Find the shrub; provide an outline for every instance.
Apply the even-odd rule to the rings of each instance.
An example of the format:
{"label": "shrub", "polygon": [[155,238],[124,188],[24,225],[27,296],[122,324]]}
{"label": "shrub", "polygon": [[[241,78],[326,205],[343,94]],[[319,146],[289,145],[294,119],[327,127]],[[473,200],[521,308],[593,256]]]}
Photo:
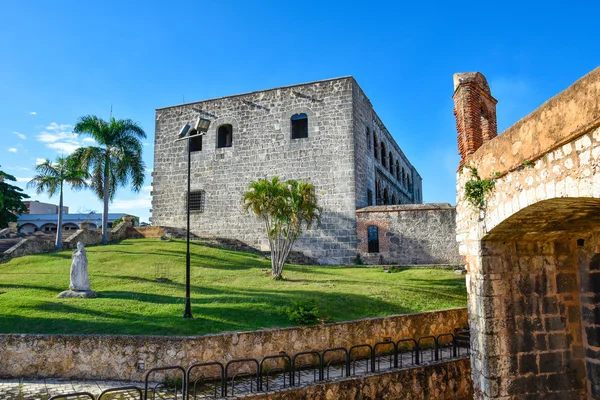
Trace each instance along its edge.
{"label": "shrub", "polygon": [[294,301],[291,306],[283,307],[281,309],[282,314],[286,316],[293,323],[301,325],[313,325],[320,322],[320,317],[318,308],[315,300],[305,300],[301,301]]}

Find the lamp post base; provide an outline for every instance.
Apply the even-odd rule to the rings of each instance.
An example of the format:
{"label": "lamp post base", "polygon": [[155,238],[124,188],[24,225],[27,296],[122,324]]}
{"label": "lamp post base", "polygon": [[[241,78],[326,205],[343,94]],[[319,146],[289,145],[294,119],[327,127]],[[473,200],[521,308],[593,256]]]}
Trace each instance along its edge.
{"label": "lamp post base", "polygon": [[183,318],[188,319],[194,318],[193,317],[191,309],[190,299],[186,299],[186,304],[184,313]]}

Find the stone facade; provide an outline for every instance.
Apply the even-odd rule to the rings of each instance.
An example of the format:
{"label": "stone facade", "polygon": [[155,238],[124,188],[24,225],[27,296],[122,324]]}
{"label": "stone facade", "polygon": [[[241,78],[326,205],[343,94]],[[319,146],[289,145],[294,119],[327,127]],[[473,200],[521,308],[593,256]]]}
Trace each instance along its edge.
{"label": "stone facade", "polygon": [[272,393],[264,393],[240,397],[240,399],[255,400],[302,400],[306,399],[319,400],[348,400],[359,399],[370,400],[383,399],[406,400],[465,400],[473,398],[472,383],[470,377],[471,370],[469,361],[467,359],[385,373],[380,373],[365,377],[348,378],[331,382],[323,383],[302,388],[295,388]]}
{"label": "stone facade", "polygon": [[[439,264],[458,265],[463,263],[459,254],[456,239],[456,208],[448,204],[415,204],[413,205],[373,206],[357,210],[357,216],[358,252],[362,261],[368,264]],[[378,251],[369,248],[369,227],[376,227],[378,236]]]}
{"label": "stone facade", "polygon": [[[222,362],[250,357],[260,359],[265,356],[284,352],[292,354],[307,350],[319,350],[341,346],[346,347],[362,343],[374,344],[389,338],[393,340],[451,333],[465,328],[467,323],[467,312],[465,308],[368,319],[306,327],[243,332],[234,332],[193,337],[151,336],[67,335],[28,335],[8,334],[0,335],[0,346],[4,362],[0,363],[0,378],[44,377],[55,377],[85,379],[107,379],[141,381],[149,368],[173,365],[188,366],[196,362],[218,361]],[[144,361],[145,370],[137,370],[139,361]]]}
{"label": "stone facade", "polygon": [[[323,264],[349,264],[356,256],[356,209],[369,204],[368,194],[372,201],[413,203],[422,201],[421,179],[375,113],[371,104],[352,77],[341,78],[226,97],[157,110],[152,200],[152,222],[160,226],[184,227],[186,214],[187,159],[186,142],[174,142],[181,127],[199,116],[211,120],[210,129],[202,139],[202,150],[191,152],[191,191],[202,191],[202,211],[193,211],[191,215],[192,230],[201,235],[212,235],[240,240],[258,249],[267,250],[268,245],[263,226],[258,219],[245,213],[241,206],[241,198],[251,181],[277,175],[283,179],[304,179],[314,184],[323,213],[321,227],[305,232],[294,248]],[[292,116],[305,114],[308,120],[308,137],[293,140],[291,133]],[[222,126],[232,130],[231,147],[219,147],[218,135]]]}
{"label": "stone facade", "polygon": [[[479,399],[579,399],[600,398],[600,266],[600,213],[600,68],[597,68],[497,137],[472,144],[473,154],[464,153],[457,184],[457,238],[460,252],[467,265],[467,284],[472,346],[472,368],[475,396]],[[480,179],[494,178],[495,185],[481,208],[473,206],[465,194],[466,183],[474,179],[472,170],[466,167],[475,168]],[[461,76],[455,78],[455,104],[461,113]],[[471,121],[458,122],[459,134],[468,140],[477,138],[467,134]]]}

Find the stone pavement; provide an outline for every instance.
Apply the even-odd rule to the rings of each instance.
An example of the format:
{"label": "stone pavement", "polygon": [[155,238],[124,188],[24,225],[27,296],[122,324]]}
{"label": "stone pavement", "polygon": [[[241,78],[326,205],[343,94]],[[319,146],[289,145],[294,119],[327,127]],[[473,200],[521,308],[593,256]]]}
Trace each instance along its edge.
{"label": "stone pavement", "polygon": [[[112,381],[88,380],[83,381],[60,379],[13,379],[11,380],[0,380],[0,400],[47,400],[54,395],[81,392],[89,392],[96,398],[105,390],[112,388],[135,386],[143,390],[144,382]],[[256,376],[240,375],[229,377],[227,383],[227,396],[237,396],[257,391]],[[215,391],[218,397],[221,393],[220,381],[195,381],[191,380],[190,385],[190,399],[214,398]],[[269,376],[263,376],[263,390],[276,391],[289,387],[289,373],[284,374],[278,371]],[[148,398],[156,400],[183,399],[181,391],[167,390],[159,383],[152,383],[149,388],[156,393],[149,392]],[[311,385],[318,380],[318,369],[306,367],[295,373],[295,386]],[[345,364],[325,364],[323,374],[326,381],[341,379],[345,378],[346,373]],[[139,393],[134,390],[128,390],[104,395],[101,400],[139,400]],[[370,370],[370,360],[360,359],[352,359],[350,375],[361,375],[368,374]],[[375,372],[382,372],[393,368],[393,357],[386,355],[376,357]],[[399,368],[409,368],[415,366],[414,352],[408,351],[399,353]],[[435,363],[433,350],[421,350],[421,364]],[[452,349],[441,347],[440,352],[440,361],[452,358]],[[68,400],[93,400],[88,397],[69,397]],[[458,354],[459,357],[467,354]]]}

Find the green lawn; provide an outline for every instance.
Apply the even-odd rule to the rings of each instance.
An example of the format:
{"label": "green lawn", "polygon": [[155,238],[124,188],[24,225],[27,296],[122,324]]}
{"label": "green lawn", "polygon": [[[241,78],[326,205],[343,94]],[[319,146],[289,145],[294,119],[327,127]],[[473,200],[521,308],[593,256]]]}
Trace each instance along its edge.
{"label": "green lawn", "polygon": [[[293,325],[280,309],[296,300],[315,299],[323,316],[332,321],[337,321],[467,306],[464,278],[446,270],[418,269],[384,273],[381,268],[349,267],[327,267],[288,265],[284,270],[285,281],[273,281],[266,273],[270,267],[270,261],[257,255],[192,244],[192,298],[193,320],[183,320],[185,263],[185,241],[166,242],[155,239],[132,239],[113,245],[87,248],[91,286],[100,293],[97,299],[59,299],[55,296],[69,286],[70,251],[17,258],[0,265],[0,333],[64,333],[192,335]],[[171,282],[155,282],[155,264],[170,264]]]}

